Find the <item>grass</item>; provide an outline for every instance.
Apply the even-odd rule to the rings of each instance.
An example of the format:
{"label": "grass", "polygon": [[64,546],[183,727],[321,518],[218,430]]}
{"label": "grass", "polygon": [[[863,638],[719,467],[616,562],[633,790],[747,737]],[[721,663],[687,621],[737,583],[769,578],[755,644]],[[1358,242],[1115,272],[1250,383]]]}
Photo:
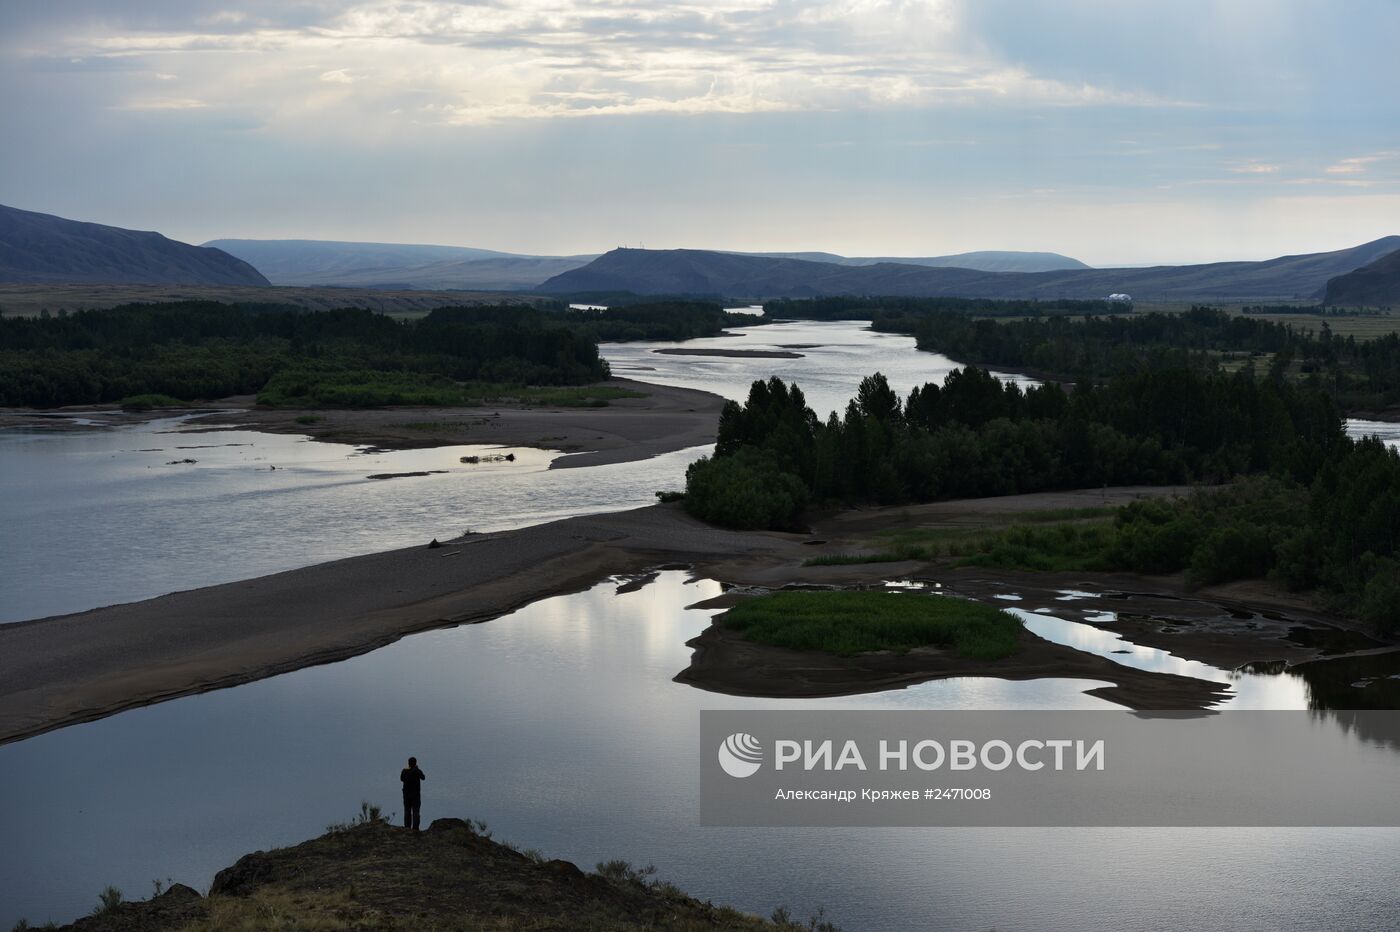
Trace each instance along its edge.
{"label": "grass", "polygon": [[819,650],[843,656],[878,650],[906,651],[916,646],[949,647],[965,658],[995,660],[1014,652],[1021,625],[1016,618],[991,606],[950,597],[881,591],[833,592],[775,592],[744,601],[720,617],[723,624],[753,642],[800,650]]}
{"label": "grass", "polygon": [[93,911],[92,916],[99,916],[110,913],[123,903],[123,895],[121,890],[109,884],[99,895],[99,905]]}
{"label": "grass", "polygon": [[1097,556],[1106,545],[1102,535],[1111,535],[1113,518],[1119,510],[1117,505],[1028,511],[1008,515],[1010,526],[904,528],[882,532],[868,544],[870,551],[822,555],[805,560],[803,566],[853,565],[890,562],[949,560],[958,565],[998,566],[1029,569],[1066,570],[1089,570],[1099,568]]}
{"label": "grass", "polygon": [[1023,569],[1037,571],[1098,571],[1112,569],[1108,557],[1116,540],[1117,530],[1110,521],[1080,524],[1064,524],[1041,528],[1020,526],[1005,529],[978,541],[976,547],[957,561],[961,565]]}
{"label": "grass", "polygon": [[387,822],[389,820],[384,815],[381,807],[362,800],[359,814],[349,822],[337,823],[331,823],[326,828],[326,832],[330,834],[347,832],[358,826],[375,823]]}
{"label": "grass", "polygon": [[1359,341],[1373,339],[1400,330],[1400,314],[1382,313],[1352,316],[1348,315],[1272,314],[1249,315],[1257,319],[1293,325],[1297,329],[1320,333],[1325,322],[1335,336],[1344,338],[1350,335]]}
{"label": "grass", "polygon": [[173,407],[186,407],[186,402],[168,395],[157,393],[147,393],[127,396],[117,402],[123,409],[131,411],[146,411],[154,408]]}
{"label": "grass", "polygon": [[357,912],[353,888],[340,888],[326,891],[299,891],[291,893],[258,892],[249,897],[211,896],[208,902],[208,918],[183,925],[181,932],[225,932],[230,929],[245,932],[292,929],[319,932],[376,927],[392,929],[407,928],[387,917],[376,917],[382,924],[363,923],[350,918]]}
{"label": "grass", "polygon": [[915,551],[881,551],[870,553],[848,553],[824,555],[807,559],[803,562],[802,566],[834,566],[897,562],[912,559],[927,559],[921,555],[913,555]]}

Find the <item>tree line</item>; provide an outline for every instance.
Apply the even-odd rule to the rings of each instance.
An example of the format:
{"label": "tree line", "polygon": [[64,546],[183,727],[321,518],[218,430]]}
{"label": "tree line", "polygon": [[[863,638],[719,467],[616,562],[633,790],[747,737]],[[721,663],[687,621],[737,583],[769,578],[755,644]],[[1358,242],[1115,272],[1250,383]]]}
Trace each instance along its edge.
{"label": "tree line", "polygon": [[[913,335],[919,348],[971,364],[1029,371],[1059,380],[1101,380],[1146,368],[1195,368],[1210,371],[1233,365],[1256,365],[1274,375],[1306,378],[1315,376],[1346,410],[1364,410],[1400,404],[1400,334],[1393,333],[1372,339],[1337,336],[1325,320],[1317,330],[1247,315],[1232,315],[1213,307],[1197,306],[1179,314],[1157,313],[1123,314],[1126,305],[1107,301],[1003,301],[990,299],[837,297],[772,301],[765,305],[768,315],[805,319],[865,319],[878,331]],[[1253,305],[1246,311],[1275,313],[1279,308]]]}
{"label": "tree line", "polygon": [[691,301],[657,301],[646,303],[609,307],[603,310],[570,309],[563,314],[568,325],[601,342],[656,341],[681,341],[701,337],[716,336],[729,326],[751,326],[765,323],[764,319],[753,315],[727,312],[720,304]]}
{"label": "tree line", "polygon": [[764,303],[765,316],[777,318],[828,320],[862,320],[878,318],[915,318],[936,313],[953,313],[983,317],[1038,317],[1124,313],[1132,309],[1131,303],[1098,299],[1002,299],[949,297],[861,296],[831,296],[799,299],[793,298],[773,299]]}
{"label": "tree line", "polygon": [[364,309],[308,310],[283,305],[174,302],[134,305],[35,318],[0,318],[0,405],[36,407],[111,402],[142,395],[161,395],[185,401],[263,392],[268,403],[438,403],[460,396],[453,383],[484,382],[499,385],[576,386],[607,378],[609,372],[597,349],[599,340],[680,340],[715,334],[736,321],[719,306],[694,302],[638,306],[602,311],[571,311],[563,307],[482,306],[438,308],[417,321],[399,320]]}
{"label": "tree line", "polygon": [[1372,621],[1400,616],[1400,457],[1377,440],[1349,440],[1332,397],[1316,384],[1190,369],[1147,369],[1065,389],[1055,383],[1026,388],[1002,382],[980,368],[970,367],[952,371],[942,384],[925,384],[901,399],[879,373],[864,379],[843,415],[818,420],[798,387],[775,378],[753,383],[746,403],[724,406],[714,453],[688,468],[684,507],[705,521],[740,528],[798,529],[807,507],[905,503],[1112,485],[1194,483],[1218,484],[1253,475],[1271,475],[1297,506],[1265,523],[1260,516],[1286,507],[1282,497],[1240,510],[1218,527],[1178,503],[1145,504],[1127,520],[1135,524],[1135,559],[1124,567],[1163,572],[1197,563],[1219,567],[1230,578],[1272,573],[1294,588],[1320,588]]}
{"label": "tree line", "polygon": [[1217,369],[1232,359],[1251,366],[1255,359],[1274,376],[1315,377],[1348,410],[1400,403],[1400,335],[1393,333],[1367,340],[1336,336],[1325,321],[1317,332],[1280,322],[1229,314],[1214,308],[1196,307],[1180,314],[1149,313],[1129,316],[1055,317],[1001,321],[972,318],[965,314],[939,312],[914,318],[876,319],[871,324],[877,329],[914,334],[918,347],[973,364],[1021,369],[1069,380],[1109,378],[1144,368],[1176,368]]}

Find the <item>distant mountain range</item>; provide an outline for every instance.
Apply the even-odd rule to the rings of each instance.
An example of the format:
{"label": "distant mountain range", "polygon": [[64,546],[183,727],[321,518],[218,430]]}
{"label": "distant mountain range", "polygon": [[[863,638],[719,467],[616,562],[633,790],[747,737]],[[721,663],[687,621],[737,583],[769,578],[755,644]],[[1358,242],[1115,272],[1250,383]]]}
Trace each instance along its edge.
{"label": "distant mountain range", "polygon": [[1324,300],[1326,304],[1344,306],[1391,306],[1400,305],[1400,251],[1396,251],[1360,268],[1330,280],[1327,284]]}
{"label": "distant mountain range", "polygon": [[0,205],[0,282],[33,283],[138,283],[188,285],[268,285],[269,281],[250,264],[220,250],[190,245],[169,239],[159,234],[72,220]]}
{"label": "distant mountain range", "polygon": [[219,248],[252,264],[277,285],[328,285],[368,288],[409,289],[530,290],[552,276],[583,266],[598,254],[571,256],[532,256],[468,247],[426,245],[300,240],[217,239],[203,245]]}
{"label": "distant mountain range", "polygon": [[1124,292],[1139,300],[1239,300],[1320,298],[1329,280],[1364,266],[1400,248],[1400,236],[1392,236],[1349,249],[1253,262],[1225,262],[1197,265],[1109,269],[1080,268],[1038,272],[1002,272],[950,267],[938,268],[890,262],[862,265],[692,250],[615,249],[584,266],[553,277],[538,288],[542,293],[632,292],[640,294],[716,295],[734,298],[805,297],[846,294],[1010,298],[1096,298]]}
{"label": "distant mountain range", "polygon": [[1015,298],[1096,298],[1124,292],[1140,301],[1324,299],[1333,304],[1400,304],[1400,235],[1348,249],[1259,261],[1142,268],[1096,269],[1057,253],[983,251],[935,257],[846,257],[826,252],[752,253],[686,249],[656,250],[619,248],[602,255],[533,256],[470,247],[307,240],[219,239],[196,247],[153,232],[141,232],[0,206],[0,282],[257,286],[278,285],[414,291],[524,291],[560,295],[595,292],[721,296],[731,298],[807,297],[844,294]]}
{"label": "distant mountain range", "polygon": [[[224,250],[254,265],[276,285],[327,285],[405,289],[471,289],[526,290],[535,288],[550,278],[581,267],[598,258],[597,254],[566,256],[536,256],[465,247],[302,240],[217,239],[203,245]],[[1089,268],[1076,260],[1052,253],[986,251],[924,258],[880,257],[848,257],[822,252],[784,253],[725,253],[766,258],[792,258],[848,266],[894,263],[928,267],[959,267],[993,271],[1042,271]]]}
{"label": "distant mountain range", "polygon": [[825,252],[781,252],[735,253],[730,254],[778,258],[786,258],[851,266],[863,266],[890,263],[935,267],[951,267],[993,272],[1040,272],[1070,269],[1087,269],[1091,267],[1080,261],[1057,253],[1009,251],[975,251],[959,254],[921,258],[903,257],[847,257]]}

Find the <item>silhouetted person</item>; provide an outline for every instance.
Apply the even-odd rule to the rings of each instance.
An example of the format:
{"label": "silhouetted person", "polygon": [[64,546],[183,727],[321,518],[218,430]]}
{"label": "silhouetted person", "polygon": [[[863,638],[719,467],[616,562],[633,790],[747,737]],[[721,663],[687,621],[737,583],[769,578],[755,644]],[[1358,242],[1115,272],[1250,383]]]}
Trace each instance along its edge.
{"label": "silhouetted person", "polygon": [[401,777],[404,811],[404,827],[418,831],[420,823],[421,789],[421,783],[427,778],[422,770],[418,768],[416,758],[410,757],[406,768],[401,771]]}

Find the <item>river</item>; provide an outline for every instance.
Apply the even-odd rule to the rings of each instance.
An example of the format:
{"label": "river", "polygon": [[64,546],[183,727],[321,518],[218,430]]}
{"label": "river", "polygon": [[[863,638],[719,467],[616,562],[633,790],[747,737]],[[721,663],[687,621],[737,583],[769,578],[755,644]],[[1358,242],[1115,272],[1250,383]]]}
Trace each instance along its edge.
{"label": "river", "polygon": [[[143,897],[157,878],[206,888],[214,872],[247,851],[297,842],[353,815],[363,799],[397,808],[396,770],[414,753],[428,774],[424,815],[483,818],[500,837],[584,865],[616,857],[657,864],[660,875],[696,895],[764,913],[783,903],[802,917],[821,905],[843,929],[1378,928],[1399,916],[1400,830],[1038,829],[849,830],[701,829],[696,823],[698,709],[707,708],[1100,708],[1094,681],[961,678],[871,696],[816,702],[743,699],[709,694],[672,682],[712,612],[685,607],[719,593],[718,583],[670,570],[634,592],[607,581],[584,593],[545,600],[486,624],[423,633],[358,658],[124,713],[0,748],[0,923],[69,919],[90,909],[107,883]],[[513,465],[464,467],[458,449],[382,454],[246,431],[182,434],[180,421],[98,432],[6,432],[0,439],[0,478],[5,481],[0,613],[11,621],[253,575],[477,528],[522,526],[562,515],[647,504],[656,488],[676,488],[697,448],[642,463],[548,472],[545,457],[523,451]],[[743,334],[685,345],[756,348],[803,345],[798,359],[669,356],[635,344],[604,348],[617,373],[742,396],[750,380],[772,373],[797,379],[820,414],[843,405],[860,377],[879,368],[899,391],[942,376],[952,361],[914,351],[911,338],[865,332],[859,325],[796,323],[746,329]],[[1116,640],[1067,602],[1015,606],[1044,635],[1129,663],[1230,681],[1241,706],[1306,707],[1307,685],[1291,675],[1236,674]],[[368,480],[372,473],[439,468],[449,472],[414,479]]]}

